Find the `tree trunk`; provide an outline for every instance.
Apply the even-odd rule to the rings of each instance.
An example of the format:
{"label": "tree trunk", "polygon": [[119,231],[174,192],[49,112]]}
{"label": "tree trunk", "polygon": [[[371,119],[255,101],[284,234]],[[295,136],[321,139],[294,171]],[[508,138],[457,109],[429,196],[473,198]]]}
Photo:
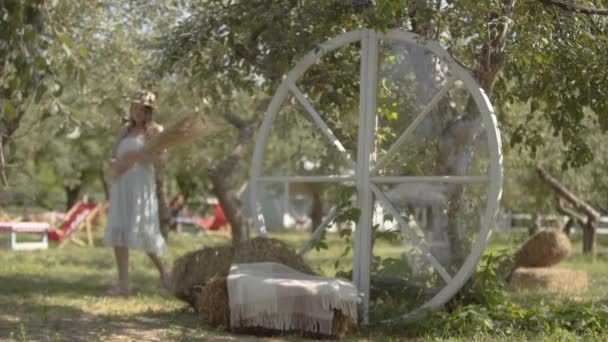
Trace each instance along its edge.
{"label": "tree trunk", "polygon": [[80,194],[81,189],[80,185],[74,187],[64,186],[64,190],[66,195],[66,212],[70,210],[75,204],[77,201]]}
{"label": "tree trunk", "polygon": [[101,170],[100,168],[100,178],[102,185],[102,186],[104,193],[105,201],[108,202],[109,202],[110,198],[110,190],[109,192],[110,186],[107,181],[103,167]]}
{"label": "tree trunk", "polygon": [[161,234],[165,240],[168,240],[168,236],[171,226],[172,216],[169,208],[167,195],[166,182],[166,176],[163,170],[158,170],[155,177],[156,185],[156,192],[158,207],[158,211]]}
{"label": "tree trunk", "polygon": [[322,193],[320,188],[316,186],[312,186],[312,206],[310,215],[312,223],[311,226],[311,233],[314,233],[321,223],[323,218],[323,205],[321,195]]}
{"label": "tree trunk", "polygon": [[541,230],[541,222],[540,215],[539,215],[536,213],[532,215],[532,219],[530,223],[530,225],[528,229],[529,236],[535,235],[537,233]]}
{"label": "tree trunk", "polygon": [[583,254],[592,254],[594,247],[596,238],[596,234],[597,228],[599,221],[598,217],[588,216],[587,221],[584,227],[583,234]]}
{"label": "tree trunk", "polygon": [[575,219],[573,217],[569,217],[568,221],[566,223],[562,229],[562,230],[565,234],[569,236],[571,233],[572,227],[573,227],[575,223]]}
{"label": "tree trunk", "polygon": [[225,213],[227,221],[230,223],[233,243],[237,243],[248,239],[248,232],[247,227],[236,192],[231,190],[228,181],[242,159],[246,150],[246,146],[252,141],[256,124],[256,121],[245,121],[230,113],[224,115],[225,119],[239,130],[237,142],[231,153],[223,160],[208,169],[208,174],[213,186],[213,191]]}

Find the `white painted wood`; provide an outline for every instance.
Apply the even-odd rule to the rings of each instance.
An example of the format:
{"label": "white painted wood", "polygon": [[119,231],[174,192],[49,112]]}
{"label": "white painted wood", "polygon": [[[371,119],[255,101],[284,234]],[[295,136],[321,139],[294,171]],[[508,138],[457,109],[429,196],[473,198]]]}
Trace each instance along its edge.
{"label": "white painted wood", "polygon": [[368,30],[361,44],[361,70],[359,118],[357,169],[356,175],[357,181],[357,202],[361,213],[355,234],[355,240],[353,274],[353,281],[363,296],[362,320],[365,325],[369,322],[369,294],[372,251],[373,201],[373,195],[369,188],[370,182],[371,168],[375,160],[375,148],[377,87],[378,65],[378,41],[376,31]]}
{"label": "white painted wood", "polygon": [[487,182],[491,181],[491,177],[487,176],[376,176],[371,178],[371,182],[378,184],[390,184],[413,183],[447,183],[456,184],[479,183]]}
{"label": "white painted wood", "polygon": [[454,78],[449,78],[439,91],[415,118],[414,120],[399,137],[393,144],[382,158],[380,158],[374,167],[372,173],[376,175],[381,168],[395,153],[398,149],[406,140],[419,126],[427,116],[443,98],[452,86],[454,82]]}
{"label": "white painted wood", "polygon": [[299,102],[302,104],[307,111],[312,117],[315,123],[321,128],[321,132],[325,135],[336,148],[340,153],[340,154],[350,166],[353,171],[356,167],[356,164],[352,159],[348,151],[344,147],[331,130],[316,111],[313,106],[295,84],[291,83],[289,87],[291,91]]}
{"label": "white painted wood", "polygon": [[434,257],[425,241],[419,238],[415,231],[407,223],[380,189],[375,185],[371,183],[370,187],[385,209],[390,212],[393,217],[398,221],[402,232],[408,237],[415,246],[419,248],[422,253],[440,275],[448,285],[452,279],[452,278],[447,271],[435,257]]}
{"label": "white painted wood", "polygon": [[[395,30],[382,33],[369,30],[357,30],[343,34],[328,41],[309,53],[297,63],[285,78],[272,99],[257,137],[250,176],[251,180],[250,201],[254,209],[259,210],[258,193],[259,183],[279,181],[334,182],[352,182],[356,180],[359,204],[362,213],[356,236],[354,267],[354,281],[362,292],[369,295],[369,269],[371,257],[371,205],[373,201],[372,191],[390,212],[395,210],[385,196],[375,184],[430,183],[451,183],[456,184],[487,183],[487,201],[478,238],[474,243],[470,254],[455,275],[450,275],[428,250],[423,242],[420,247],[446,282],[446,286],[420,308],[396,317],[392,321],[406,319],[424,310],[442,305],[457,292],[476,269],[476,265],[487,243],[491,227],[497,213],[502,183],[502,157],[500,136],[498,132],[495,113],[485,93],[469,73],[457,63],[451,57],[438,43],[428,41],[413,33]],[[270,127],[289,90],[301,101],[305,96],[295,85],[302,74],[326,52],[362,39],[362,50],[358,150],[355,175],[274,177],[261,177],[262,161]],[[369,177],[372,170],[376,172],[407,140],[449,88],[454,80],[461,80],[464,87],[471,95],[479,110],[486,133],[490,162],[489,175],[437,176],[428,175],[407,177]],[[374,167],[374,137],[376,108],[377,64],[377,38],[381,40],[403,42],[415,45],[439,57],[449,67],[450,77],[447,83],[400,136],[398,140],[384,157]],[[258,235],[265,236],[266,230],[260,210],[254,219]],[[366,295],[363,308],[364,323],[368,320],[369,298]],[[414,233],[400,218],[401,229],[409,236]],[[334,135],[323,131],[337,147]],[[315,119],[322,131],[328,125],[321,124]],[[393,214],[396,219],[401,216]]]}
{"label": "white painted wood", "polygon": [[265,183],[271,183],[294,182],[298,182],[315,183],[322,182],[320,183],[329,182],[346,182],[355,180],[355,176],[349,175],[329,175],[325,176],[322,175],[318,176],[258,176],[258,182]]}
{"label": "white painted wood", "polygon": [[335,205],[329,211],[318,227],[317,226],[315,230],[311,237],[306,243],[298,252],[299,255],[303,255],[310,251],[314,245],[320,238],[326,229],[327,225],[334,219],[337,213]]}

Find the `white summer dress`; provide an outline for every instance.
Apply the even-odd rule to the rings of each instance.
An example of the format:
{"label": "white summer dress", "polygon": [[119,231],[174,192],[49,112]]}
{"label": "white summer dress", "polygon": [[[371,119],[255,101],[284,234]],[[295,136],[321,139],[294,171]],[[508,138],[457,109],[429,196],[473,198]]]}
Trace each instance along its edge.
{"label": "white summer dress", "polygon": [[[166,249],[165,239],[161,236],[159,219],[154,167],[147,163],[136,163],[121,175],[115,178],[110,191],[110,204],[107,225],[104,238],[104,244],[108,246],[129,248],[157,254],[163,253]],[[126,152],[141,149],[144,144],[144,136],[127,136],[120,141],[117,151],[117,158],[122,157]]]}

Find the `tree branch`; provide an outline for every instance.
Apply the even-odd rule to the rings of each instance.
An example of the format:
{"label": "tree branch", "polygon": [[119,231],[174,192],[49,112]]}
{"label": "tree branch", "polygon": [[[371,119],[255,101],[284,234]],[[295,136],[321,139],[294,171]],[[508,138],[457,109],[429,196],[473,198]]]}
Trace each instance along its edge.
{"label": "tree branch", "polygon": [[584,6],[577,4],[573,4],[565,1],[559,0],[536,0],[543,4],[549,6],[555,6],[560,8],[566,11],[580,13],[590,15],[597,15],[608,16],[608,9],[604,8],[590,7]]}
{"label": "tree branch", "polygon": [[580,199],[569,191],[561,184],[547,172],[539,167],[537,167],[536,171],[544,181],[548,183],[558,195],[562,197],[567,201],[575,208],[585,213],[588,217],[592,217],[597,219],[600,217],[600,213],[598,212],[586,202]]}
{"label": "tree branch", "polygon": [[557,210],[560,214],[568,216],[573,219],[577,221],[578,221],[579,224],[583,225],[585,221],[585,217],[583,216],[571,209],[566,207],[562,202],[560,197],[557,193],[556,196],[556,206]]}
{"label": "tree branch", "polygon": [[8,182],[5,170],[5,162],[3,145],[3,137],[0,133],[0,170],[4,186],[6,187],[8,186]]}

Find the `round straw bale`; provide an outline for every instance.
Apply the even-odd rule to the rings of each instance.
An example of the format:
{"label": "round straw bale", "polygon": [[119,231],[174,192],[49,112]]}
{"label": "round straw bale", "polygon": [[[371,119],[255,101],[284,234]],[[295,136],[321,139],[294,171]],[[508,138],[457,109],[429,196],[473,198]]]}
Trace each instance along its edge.
{"label": "round straw bale", "polygon": [[173,282],[172,286],[173,292],[176,297],[189,303],[194,307],[196,297],[193,291],[194,286],[203,286],[214,277],[223,277],[227,276],[232,260],[232,255],[233,251],[231,246],[221,246],[217,247],[209,247],[188,253],[177,259],[174,264],[172,272],[173,276]]}
{"label": "round straw bale", "polygon": [[221,326],[228,328],[230,318],[227,285],[227,277],[214,277],[204,286],[195,286],[196,308],[200,318],[207,322],[210,325],[214,327]]}
{"label": "round straw bale", "polygon": [[546,229],[538,232],[525,241],[515,253],[515,267],[546,267],[555,265],[571,254],[572,248],[569,238],[564,233],[556,229]]}
{"label": "round straw bale", "polygon": [[197,295],[193,292],[195,286],[205,286],[213,277],[227,277],[232,263],[261,262],[277,262],[304,273],[315,274],[312,270],[296,252],[291,249],[283,241],[267,238],[255,238],[240,243],[234,246],[230,245],[215,247],[209,247],[186,254],[175,261],[173,269],[173,282],[172,287],[174,295],[178,298],[187,302],[196,310],[196,301]]}
{"label": "round straw bale", "polygon": [[537,290],[556,291],[583,290],[587,288],[588,284],[588,277],[585,271],[562,268],[518,268],[513,273],[510,282],[510,286],[516,290]]}
{"label": "round straw bale", "polygon": [[284,242],[276,239],[262,238],[256,238],[237,244],[234,249],[233,263],[240,263],[269,262],[275,262],[280,263],[298,271],[308,274],[314,274],[313,270],[303,261],[305,260],[293,250]]}
{"label": "round straw bale", "polygon": [[[229,300],[227,286],[227,277],[214,277],[204,286],[195,285],[193,292],[196,299],[196,309],[200,318],[213,327],[223,327],[228,329],[230,325]],[[282,331],[257,327],[244,327],[235,329],[235,332],[255,335],[260,336],[270,336],[280,334],[297,334],[312,338],[323,338],[332,337],[343,338],[357,324],[351,318],[343,314],[340,310],[334,309],[334,316],[332,324],[332,332],[329,337],[319,333],[295,330],[293,331]]]}

